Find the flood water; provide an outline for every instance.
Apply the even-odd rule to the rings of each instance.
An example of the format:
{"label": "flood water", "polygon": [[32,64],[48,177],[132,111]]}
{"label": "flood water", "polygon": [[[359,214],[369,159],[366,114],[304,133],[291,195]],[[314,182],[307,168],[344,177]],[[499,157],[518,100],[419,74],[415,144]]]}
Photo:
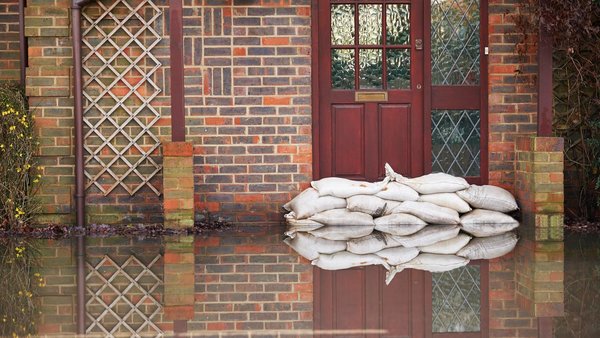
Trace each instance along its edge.
{"label": "flood water", "polygon": [[[77,332],[78,320],[87,334],[96,336],[291,337],[600,337],[600,236],[594,235],[566,234],[564,242],[536,242],[522,237],[514,252],[498,259],[472,262],[468,266],[445,273],[429,273],[408,269],[397,275],[389,287],[384,284],[385,269],[378,266],[331,272],[314,268],[282,242],[283,227],[266,227],[259,229],[244,229],[193,237],[130,238],[122,237],[52,240],[0,239],[0,334],[69,336]],[[85,306],[78,310],[78,290],[85,295]],[[85,279],[77,283],[78,271]]]}

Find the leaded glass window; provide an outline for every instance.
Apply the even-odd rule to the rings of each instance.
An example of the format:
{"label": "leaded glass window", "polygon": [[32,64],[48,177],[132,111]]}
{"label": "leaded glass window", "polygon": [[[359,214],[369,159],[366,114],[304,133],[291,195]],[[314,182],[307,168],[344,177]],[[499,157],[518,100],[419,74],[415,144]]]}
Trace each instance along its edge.
{"label": "leaded glass window", "polygon": [[439,273],[432,273],[432,331],[437,333],[446,332],[475,332],[480,331],[481,293],[481,274],[479,265],[468,265],[450,271]]}

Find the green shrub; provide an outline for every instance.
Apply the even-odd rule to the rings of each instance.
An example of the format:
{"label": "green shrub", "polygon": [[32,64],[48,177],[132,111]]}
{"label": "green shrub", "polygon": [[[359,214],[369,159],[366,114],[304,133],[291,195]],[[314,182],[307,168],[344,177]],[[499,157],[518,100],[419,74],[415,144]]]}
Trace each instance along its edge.
{"label": "green shrub", "polygon": [[41,168],[36,166],[34,156],[37,151],[38,144],[34,132],[34,121],[23,92],[17,85],[4,83],[0,85],[0,228],[13,229],[26,225],[31,219],[37,208],[34,197],[35,190],[39,185]]}

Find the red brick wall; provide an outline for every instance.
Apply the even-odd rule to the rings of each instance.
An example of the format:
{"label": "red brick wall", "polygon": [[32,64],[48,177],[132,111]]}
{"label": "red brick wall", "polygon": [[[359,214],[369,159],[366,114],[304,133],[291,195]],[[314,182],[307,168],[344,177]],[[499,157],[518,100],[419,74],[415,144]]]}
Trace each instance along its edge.
{"label": "red brick wall", "polygon": [[233,4],[232,0],[212,1],[186,1],[184,11],[185,79],[186,83],[187,139],[195,144],[195,201],[197,210],[207,209],[231,220],[243,223],[278,221],[282,218],[279,213],[281,205],[307,186],[312,177],[311,131],[310,0],[280,1],[251,0]]}
{"label": "red brick wall", "polygon": [[11,80],[18,81],[20,77],[19,46],[19,40],[18,25],[19,21],[18,14],[18,0],[5,0],[0,5],[0,80]]}
{"label": "red brick wall", "polygon": [[523,55],[519,55],[515,44],[519,41],[520,37],[516,32],[514,20],[515,13],[519,11],[517,2],[510,0],[489,0],[489,54],[488,58],[489,84],[488,90],[489,96],[488,112],[489,116],[489,183],[501,186],[514,192],[515,152],[515,140],[518,135],[528,135],[536,134],[537,128],[537,96],[536,79],[537,73],[536,50],[534,44],[528,44]]}

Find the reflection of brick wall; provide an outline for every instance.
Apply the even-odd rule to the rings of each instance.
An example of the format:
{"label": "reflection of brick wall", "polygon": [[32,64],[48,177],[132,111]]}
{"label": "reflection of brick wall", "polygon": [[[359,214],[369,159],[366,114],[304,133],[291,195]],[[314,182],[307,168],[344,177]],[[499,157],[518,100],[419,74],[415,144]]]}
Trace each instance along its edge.
{"label": "reflection of brick wall", "polygon": [[304,0],[297,1],[281,0],[272,1],[252,0],[237,2],[223,0],[208,2],[186,2],[184,13],[185,74],[188,141],[195,144],[196,207],[216,212],[233,220],[246,223],[279,220],[280,206],[308,185],[312,175],[311,116],[310,1]]}
{"label": "reflection of brick wall", "polygon": [[187,326],[192,331],[219,331],[223,330],[242,331],[251,330],[257,334],[262,330],[287,330],[312,329],[313,289],[312,267],[309,262],[301,258],[281,241],[280,229],[271,229],[271,234],[234,234],[230,233],[203,238],[196,238],[196,319]]}
{"label": "reflection of brick wall", "polygon": [[537,94],[536,82],[537,72],[536,49],[531,43],[523,56],[519,56],[515,44],[521,38],[515,33],[514,14],[518,12],[518,6],[514,1],[506,0],[489,0],[489,52],[488,61],[489,81],[488,85],[489,101],[488,105],[489,123],[489,184],[499,185],[513,191],[515,163],[515,138],[519,135],[531,135],[537,132]]}
{"label": "reflection of brick wall", "polygon": [[20,77],[19,57],[18,10],[18,0],[5,0],[0,5],[0,80],[11,80],[18,81]]}

